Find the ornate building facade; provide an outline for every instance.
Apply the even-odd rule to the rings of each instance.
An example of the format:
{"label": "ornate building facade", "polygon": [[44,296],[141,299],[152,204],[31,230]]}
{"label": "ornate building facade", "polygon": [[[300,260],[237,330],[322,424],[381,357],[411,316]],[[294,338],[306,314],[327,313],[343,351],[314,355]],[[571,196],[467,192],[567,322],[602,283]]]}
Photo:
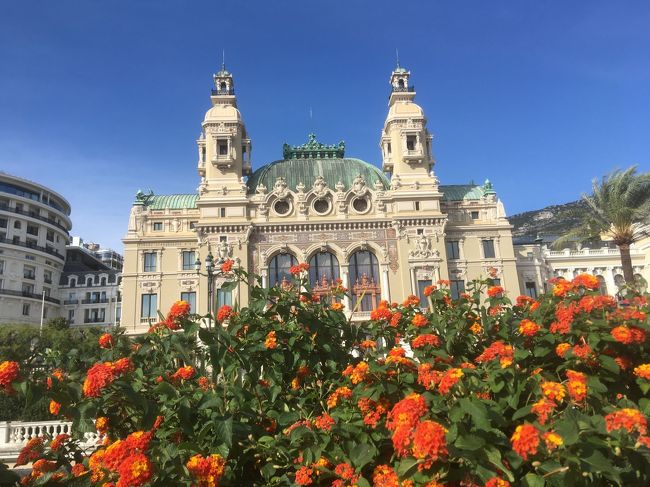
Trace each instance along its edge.
{"label": "ornate building facade", "polygon": [[[318,142],[312,133],[305,145],[283,145],[283,158],[252,170],[251,141],[238,108],[232,75],[223,67],[215,76],[211,97],[212,107],[206,112],[197,144],[199,185],[196,193],[163,195],[137,193],[129,218],[122,285],[123,306],[122,325],[136,333],[158,319],[158,310],[166,310],[178,299],[188,300],[199,314],[207,311],[207,277],[195,273],[196,258],[204,262],[210,249],[215,258],[230,258],[244,268],[261,276],[263,286],[283,285],[293,263],[309,262],[311,284],[317,292],[339,278],[352,294],[345,302],[346,310],[355,310],[355,318],[363,320],[381,299],[401,300],[410,294],[422,295],[424,287],[441,279],[449,280],[453,295],[463,292],[467,281],[490,275],[514,297],[520,292],[510,228],[503,205],[489,181],[482,185],[441,185],[433,170],[432,139],[423,109],[414,102],[415,90],[409,83],[410,72],[398,66],[391,74],[388,112],[380,138],[382,168],[345,155],[345,143],[329,145]],[[226,278],[215,276],[214,307],[230,303],[248,304],[248,291],[244,285],[228,292],[220,290]]]}

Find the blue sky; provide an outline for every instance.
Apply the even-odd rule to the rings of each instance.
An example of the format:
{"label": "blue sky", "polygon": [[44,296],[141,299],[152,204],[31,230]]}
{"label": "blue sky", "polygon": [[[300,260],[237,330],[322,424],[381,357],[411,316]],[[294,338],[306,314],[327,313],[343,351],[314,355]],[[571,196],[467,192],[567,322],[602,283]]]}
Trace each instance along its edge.
{"label": "blue sky", "polygon": [[379,136],[387,110],[388,80],[398,47],[402,65],[409,68],[434,141],[437,174],[444,185],[491,179],[509,214],[573,200],[590,188],[590,180],[616,168],[637,164],[642,172],[650,169],[650,2],[604,1],[358,1],[152,1],[34,1],[0,3],[0,170],[51,186],[73,203],[73,234],[120,250],[135,190],[152,188],[157,194],[193,192],[198,185],[196,138],[209,101],[212,73],[219,68],[223,48],[228,69],[234,73],[239,105],[252,138],[254,168],[281,157],[282,143],[302,144],[311,130],[326,144],[346,140],[346,154],[380,165]]}

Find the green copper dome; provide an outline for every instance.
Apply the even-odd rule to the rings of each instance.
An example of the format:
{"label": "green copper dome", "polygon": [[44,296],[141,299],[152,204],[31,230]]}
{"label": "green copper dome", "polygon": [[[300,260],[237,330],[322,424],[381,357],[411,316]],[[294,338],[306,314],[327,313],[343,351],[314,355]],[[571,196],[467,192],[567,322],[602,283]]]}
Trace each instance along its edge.
{"label": "green copper dome", "polygon": [[256,170],[247,182],[249,193],[255,193],[257,186],[261,184],[265,186],[269,192],[273,190],[274,185],[278,177],[284,178],[289,188],[294,191],[299,183],[303,184],[307,191],[320,175],[324,178],[330,189],[334,190],[337,183],[342,182],[345,186],[345,191],[350,189],[355,178],[360,175],[365,179],[367,185],[372,189],[378,180],[386,190],[391,184],[379,168],[359,159],[344,157],[344,142],[334,145],[327,145],[317,142],[314,135],[310,134],[308,142],[302,145],[294,146],[284,145],[283,150],[284,159],[275,161]]}

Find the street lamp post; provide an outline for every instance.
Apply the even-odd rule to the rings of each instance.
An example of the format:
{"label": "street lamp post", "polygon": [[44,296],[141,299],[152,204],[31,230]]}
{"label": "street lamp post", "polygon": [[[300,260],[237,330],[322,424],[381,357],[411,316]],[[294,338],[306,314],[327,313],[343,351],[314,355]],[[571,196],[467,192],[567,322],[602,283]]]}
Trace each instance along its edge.
{"label": "street lamp post", "polygon": [[215,272],[215,267],[222,264],[224,260],[219,259],[215,262],[209,246],[208,248],[208,254],[205,260],[205,274],[201,273],[201,261],[198,255],[195,264],[195,270],[197,275],[206,276],[208,283],[208,313],[211,317],[212,311],[212,307],[214,296],[214,279],[222,273],[218,272]]}

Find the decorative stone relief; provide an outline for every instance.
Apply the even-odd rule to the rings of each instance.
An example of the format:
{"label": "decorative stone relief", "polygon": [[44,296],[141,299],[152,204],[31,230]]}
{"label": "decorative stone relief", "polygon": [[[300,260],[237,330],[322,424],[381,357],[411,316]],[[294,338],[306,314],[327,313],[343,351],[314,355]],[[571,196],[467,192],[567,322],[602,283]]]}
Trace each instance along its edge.
{"label": "decorative stone relief", "polygon": [[399,268],[398,253],[397,247],[395,242],[390,242],[388,250],[389,258],[389,267],[394,274],[396,273]]}
{"label": "decorative stone relief", "polygon": [[299,195],[300,195],[304,194],[305,186],[302,182],[299,182],[297,186],[296,185],[296,189]]}
{"label": "decorative stone relief", "polygon": [[223,242],[219,242],[219,245],[217,249],[217,253],[218,259],[223,260],[225,260],[232,257],[233,253],[233,245],[222,241]]}
{"label": "decorative stone relief", "polygon": [[341,193],[344,191],[345,187],[344,183],[340,180],[336,183],[335,188],[337,192],[337,193]]}
{"label": "decorative stone relief", "polygon": [[326,195],[327,182],[325,180],[323,176],[318,176],[313,184],[312,189],[313,192],[316,196],[321,197]]}
{"label": "decorative stone relief", "polygon": [[267,189],[266,186],[261,183],[259,183],[256,188],[256,193],[259,195],[263,195],[267,193]]}
{"label": "decorative stone relief", "polygon": [[284,177],[277,177],[274,184],[274,188],[273,192],[278,198],[283,199],[288,196],[288,186]]}
{"label": "decorative stone relief", "polygon": [[200,195],[201,195],[205,194],[208,190],[208,185],[205,177],[201,177],[201,181],[199,186],[197,189]]}
{"label": "decorative stone relief", "polygon": [[409,251],[409,257],[414,258],[424,258],[439,257],[440,253],[437,249],[432,249],[431,244],[428,237],[423,234],[418,237],[415,243],[415,249]]}
{"label": "decorative stone relief", "polygon": [[352,186],[352,192],[358,196],[362,196],[366,194],[368,190],[365,179],[362,175],[358,175],[353,181]]}

